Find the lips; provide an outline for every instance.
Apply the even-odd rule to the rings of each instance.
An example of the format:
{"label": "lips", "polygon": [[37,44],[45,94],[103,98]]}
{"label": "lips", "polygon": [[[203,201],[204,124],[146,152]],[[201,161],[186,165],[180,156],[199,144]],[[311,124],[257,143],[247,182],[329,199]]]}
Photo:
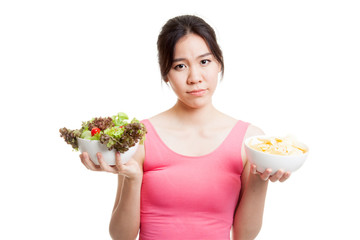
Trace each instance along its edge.
{"label": "lips", "polygon": [[196,96],[201,96],[205,94],[207,90],[208,89],[197,89],[195,90],[189,91],[186,93]]}

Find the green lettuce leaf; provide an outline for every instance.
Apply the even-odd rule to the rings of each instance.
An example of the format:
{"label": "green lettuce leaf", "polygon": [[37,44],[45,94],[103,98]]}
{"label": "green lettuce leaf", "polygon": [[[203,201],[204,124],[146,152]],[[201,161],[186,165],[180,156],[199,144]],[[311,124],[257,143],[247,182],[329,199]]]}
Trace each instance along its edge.
{"label": "green lettuce leaf", "polygon": [[115,138],[119,138],[117,139],[121,138],[122,135],[125,129],[124,127],[114,126],[116,127],[109,128],[105,130],[104,131],[105,134],[110,135],[108,136]]}
{"label": "green lettuce leaf", "polygon": [[112,118],[113,120],[113,124],[114,122],[115,126],[123,126],[127,124],[127,123],[126,119],[127,120],[129,119],[127,114],[123,113],[124,112],[119,112],[118,114],[113,116]]}

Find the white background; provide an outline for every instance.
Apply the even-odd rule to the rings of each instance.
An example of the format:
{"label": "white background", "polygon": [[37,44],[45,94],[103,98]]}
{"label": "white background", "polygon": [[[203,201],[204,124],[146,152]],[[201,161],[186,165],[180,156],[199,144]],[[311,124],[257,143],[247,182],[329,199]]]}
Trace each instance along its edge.
{"label": "white background", "polygon": [[98,116],[110,116],[122,111],[141,119],[147,118],[172,106],[176,100],[170,89],[161,82],[157,63],[156,40],[161,27],[169,18],[182,14],[195,14],[203,18],[215,28],[225,59],[225,76],[214,97],[216,107],[228,114],[258,126],[269,134],[281,135],[291,133],[310,146],[310,154],[304,166],[285,183],[271,183],[269,187],[262,230],[256,239],[359,239],[358,222],[360,197],[358,193],[360,159],[359,154],[359,88],[356,82],[360,81],[360,10],[358,1],[307,0],[299,1],[236,1],[82,1],[78,0],[48,1],[12,1],[0,2],[0,38],[1,120],[0,216],[1,224],[0,239],[109,239],[108,226],[115,196],[116,175],[91,172],[82,166],[77,153],[58,136],[60,127],[79,128],[82,121]]}

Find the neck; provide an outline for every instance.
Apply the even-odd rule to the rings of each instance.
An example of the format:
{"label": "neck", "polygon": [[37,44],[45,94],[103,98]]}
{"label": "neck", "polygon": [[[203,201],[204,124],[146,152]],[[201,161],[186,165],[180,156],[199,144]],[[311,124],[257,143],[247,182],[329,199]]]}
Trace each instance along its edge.
{"label": "neck", "polygon": [[209,120],[212,119],[216,119],[215,116],[219,115],[219,111],[210,103],[205,106],[198,108],[192,108],[184,104],[180,101],[178,100],[176,104],[170,109],[170,111],[176,118],[179,123],[179,124],[183,125],[192,126],[197,126],[201,125],[203,126],[210,122]]}

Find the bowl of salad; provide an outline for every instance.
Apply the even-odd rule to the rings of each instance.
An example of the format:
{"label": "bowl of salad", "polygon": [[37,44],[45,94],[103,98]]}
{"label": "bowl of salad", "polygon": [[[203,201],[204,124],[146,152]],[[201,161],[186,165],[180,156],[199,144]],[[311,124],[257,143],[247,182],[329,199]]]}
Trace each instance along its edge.
{"label": "bowl of salad", "polygon": [[115,165],[115,154],[117,150],[121,155],[121,162],[124,164],[131,158],[138,148],[138,145],[143,143],[147,131],[144,125],[135,118],[130,121],[128,116],[125,113],[121,112],[111,117],[97,117],[87,121],[83,122],[80,129],[71,130],[64,127],[64,128],[59,129],[60,135],[65,141],[66,143],[70,144],[75,151],[86,152],[88,153],[91,160],[97,165],[99,165],[96,154],[99,152],[103,154],[104,161],[111,165]]}

